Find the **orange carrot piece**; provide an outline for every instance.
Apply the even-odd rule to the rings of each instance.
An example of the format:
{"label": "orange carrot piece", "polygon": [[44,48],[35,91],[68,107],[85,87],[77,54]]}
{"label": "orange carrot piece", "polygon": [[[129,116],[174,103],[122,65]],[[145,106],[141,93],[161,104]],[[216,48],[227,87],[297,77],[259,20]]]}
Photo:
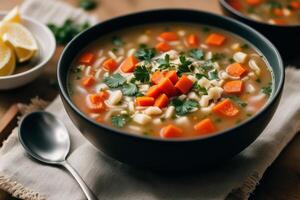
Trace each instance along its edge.
{"label": "orange carrot piece", "polygon": [[235,63],[228,65],[226,69],[226,72],[231,76],[237,77],[241,77],[245,75],[247,73],[247,69],[242,65],[239,63]]}
{"label": "orange carrot piece", "polygon": [[159,84],[162,80],[164,77],[163,73],[161,71],[158,71],[154,72],[151,76],[151,82],[154,84]]}
{"label": "orange carrot piece", "polygon": [[253,6],[257,6],[262,3],[262,0],[248,0],[246,1],[248,5]]}
{"label": "orange carrot piece", "polygon": [[121,67],[122,71],[126,73],[131,72],[133,72],[137,63],[138,63],[138,61],[133,55],[128,57],[122,62]]}
{"label": "orange carrot piece", "polygon": [[276,25],[278,25],[282,26],[287,24],[287,23],[284,19],[280,18],[274,18],[276,19],[272,19]]}
{"label": "orange carrot piece", "polygon": [[156,106],[160,108],[163,108],[167,106],[169,101],[169,99],[166,94],[161,94],[155,101],[154,106]]}
{"label": "orange carrot piece", "polygon": [[93,104],[97,104],[103,101],[102,97],[98,94],[90,94],[89,97],[91,103]]}
{"label": "orange carrot piece", "polygon": [[199,122],[195,125],[194,124],[194,129],[197,133],[202,135],[203,134],[208,134],[216,132],[217,129],[216,128],[214,124],[210,118],[205,118],[207,119],[204,119]]}
{"label": "orange carrot piece", "polygon": [[161,52],[165,52],[171,50],[171,46],[167,43],[165,42],[162,42],[158,43],[155,47],[157,51]]}
{"label": "orange carrot piece", "polygon": [[289,5],[290,5],[290,7],[294,9],[295,10],[296,10],[300,9],[300,2],[298,1],[291,1]]}
{"label": "orange carrot piece", "polygon": [[240,80],[232,80],[234,81],[229,81],[225,83],[223,87],[224,91],[228,94],[241,94],[243,90],[243,82]]}
{"label": "orange carrot piece", "polygon": [[174,125],[170,124],[171,125],[168,125],[162,128],[160,132],[160,136],[163,138],[173,138],[182,136],[183,132],[183,130],[179,128]]}
{"label": "orange carrot piece", "polygon": [[88,76],[88,77],[83,78],[82,83],[83,86],[86,87],[91,87],[96,81],[92,76]]}
{"label": "orange carrot piece", "polygon": [[199,46],[200,40],[198,36],[199,35],[194,34],[190,34],[187,38],[187,42],[189,46],[193,48],[197,48]]}
{"label": "orange carrot piece", "polygon": [[226,37],[220,34],[214,33],[213,33],[209,35],[206,39],[205,43],[209,45],[216,46],[220,46],[224,44],[226,40]]}
{"label": "orange carrot piece", "polygon": [[173,32],[164,32],[160,34],[159,37],[165,41],[174,41],[178,40],[178,36],[177,33]]}
{"label": "orange carrot piece", "polygon": [[239,109],[233,104],[231,100],[227,99],[224,100],[220,102],[216,105],[212,109],[215,114],[225,117],[233,117],[235,116],[239,113]]}
{"label": "orange carrot piece", "polygon": [[166,78],[170,79],[173,84],[176,84],[178,80],[178,78],[176,70],[170,70],[172,71],[168,71],[165,75]]}
{"label": "orange carrot piece", "polygon": [[284,16],[284,12],[283,9],[279,8],[275,8],[274,10],[273,8],[273,12],[276,16],[280,17]]}
{"label": "orange carrot piece", "polygon": [[143,97],[138,97],[136,98],[136,102],[138,106],[150,106],[154,105],[154,101],[155,101],[153,97],[141,96]]}
{"label": "orange carrot piece", "polygon": [[90,53],[85,53],[81,55],[79,61],[81,64],[90,65],[94,62],[94,54]]}
{"label": "orange carrot piece", "polygon": [[115,71],[117,69],[118,65],[116,61],[114,59],[110,58],[108,59],[107,60],[103,62],[103,68],[108,71],[111,72]]}
{"label": "orange carrot piece", "polygon": [[91,112],[95,112],[99,113],[105,111],[106,110],[106,106],[104,102],[102,101],[96,104],[91,104],[90,106],[90,110]]}
{"label": "orange carrot piece", "polygon": [[176,89],[173,84],[170,80],[171,79],[165,78],[158,84],[158,86],[161,90],[163,92],[170,97],[170,96],[174,96],[176,93]]}
{"label": "orange carrot piece", "polygon": [[161,89],[156,85],[152,86],[151,86],[147,92],[146,96],[156,98],[161,94]]}
{"label": "orange carrot piece", "polygon": [[109,95],[109,93],[107,91],[103,90],[104,91],[100,91],[98,95],[103,99],[101,100],[105,100],[108,99]]}
{"label": "orange carrot piece", "polygon": [[186,75],[183,75],[178,81],[175,85],[175,88],[179,90],[180,92],[184,94],[188,93],[193,86],[193,81],[189,79]]}
{"label": "orange carrot piece", "polygon": [[243,9],[243,5],[241,4],[239,0],[228,0],[227,3],[233,8],[238,11],[241,11]]}

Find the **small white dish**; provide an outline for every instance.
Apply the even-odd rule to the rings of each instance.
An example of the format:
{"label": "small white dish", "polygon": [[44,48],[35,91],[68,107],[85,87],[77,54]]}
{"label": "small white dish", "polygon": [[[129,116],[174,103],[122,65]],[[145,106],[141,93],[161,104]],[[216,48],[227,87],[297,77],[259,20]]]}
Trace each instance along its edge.
{"label": "small white dish", "polygon": [[[6,76],[0,76],[0,90],[4,90],[16,88],[24,85],[32,81],[38,77],[42,72],[46,65],[52,57],[55,51],[56,47],[56,42],[54,36],[50,30],[47,26],[31,18],[22,16],[23,25],[32,33],[36,40],[38,44],[38,54],[35,59],[36,63],[28,70],[19,73]],[[0,12],[0,20],[8,13]]]}

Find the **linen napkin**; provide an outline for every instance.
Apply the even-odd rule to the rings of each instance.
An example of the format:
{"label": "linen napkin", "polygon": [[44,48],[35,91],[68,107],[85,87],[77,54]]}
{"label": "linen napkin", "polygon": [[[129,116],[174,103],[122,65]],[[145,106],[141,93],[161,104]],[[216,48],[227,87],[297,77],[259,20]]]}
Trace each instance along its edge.
{"label": "linen napkin", "polygon": [[[66,126],[70,134],[72,146],[68,159],[71,164],[79,173],[89,186],[100,199],[118,199],[127,200],[138,199],[145,200],[168,199],[206,199],[210,200],[219,199],[247,199],[258,183],[263,174],[286,145],[300,129],[300,91],[298,86],[300,82],[300,71],[289,67],[286,71],[286,81],[282,99],[273,119],[265,130],[255,142],[229,162],[220,167],[202,172],[192,172],[164,175],[128,166],[112,159],[104,155],[93,147],[88,141],[84,139],[68,117],[59,97],[46,109],[58,117]],[[23,199],[37,200],[46,199],[55,200],[59,199],[66,200],[80,200],[85,198],[76,182],[67,172],[60,168],[43,165],[30,158],[25,152],[19,142],[16,128],[0,150],[0,188],[10,193],[14,196]],[[61,8],[58,4],[71,8],[59,1],[26,0],[21,8],[23,12],[38,19],[47,12],[47,18],[40,18],[46,23],[49,19],[54,20],[49,11],[57,14]],[[37,15],[37,8],[47,5],[47,9]],[[57,23],[64,20],[60,17],[52,23]],[[71,9],[70,15],[80,11]],[[87,20],[95,21],[94,19],[86,17]],[[51,9],[54,4],[57,8]],[[36,100],[35,105],[40,103]],[[31,109],[36,106],[31,105]]]}

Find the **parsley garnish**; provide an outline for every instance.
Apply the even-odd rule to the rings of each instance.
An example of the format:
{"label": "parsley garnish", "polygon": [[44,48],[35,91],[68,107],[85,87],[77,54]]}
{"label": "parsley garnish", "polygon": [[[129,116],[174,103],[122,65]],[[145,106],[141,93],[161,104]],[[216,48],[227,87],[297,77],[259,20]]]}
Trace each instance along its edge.
{"label": "parsley garnish", "polygon": [[214,66],[213,62],[209,60],[210,61],[205,62],[201,67],[202,69],[206,71],[211,70],[215,67]]}
{"label": "parsley garnish", "polygon": [[261,91],[265,94],[269,96],[271,95],[272,91],[272,83],[271,82],[267,85],[269,86],[263,87],[262,87]]}
{"label": "parsley garnish", "polygon": [[217,53],[213,54],[213,55],[211,59],[212,63],[213,62],[225,59],[226,57],[226,55],[222,53]]}
{"label": "parsley garnish", "polygon": [[129,84],[124,84],[122,88],[122,92],[123,94],[128,96],[132,96],[137,95],[135,94],[139,91],[138,90],[136,85],[132,83],[127,83]]}
{"label": "parsley garnish", "polygon": [[112,115],[111,121],[114,126],[120,128],[124,127],[126,124],[127,123],[128,123],[130,119],[129,115],[125,114],[121,114],[113,116]]}
{"label": "parsley garnish", "polygon": [[139,49],[136,51],[135,55],[139,60],[143,61],[150,62],[153,57],[155,56],[156,52],[157,51],[153,48],[147,48],[147,47],[143,45],[143,46],[141,45]]}
{"label": "parsley garnish", "polygon": [[90,10],[94,9],[97,5],[97,2],[94,0],[80,0],[79,5],[79,6],[85,10]]}
{"label": "parsley garnish", "polygon": [[239,97],[235,96],[229,96],[230,100],[231,99],[237,104],[242,107],[246,107],[248,104],[240,99]]}
{"label": "parsley garnish", "polygon": [[195,76],[196,78],[200,80],[202,78],[204,78],[202,77],[209,78],[204,74],[197,73]]}
{"label": "parsley garnish", "polygon": [[179,115],[185,115],[191,111],[192,109],[197,108],[198,108],[198,102],[194,100],[187,100],[183,101],[179,99],[173,99],[171,102],[171,106],[172,104],[175,108],[176,114]]}
{"label": "parsley garnish", "polygon": [[241,45],[241,49],[245,50],[250,48],[248,44],[244,43],[246,44]]}
{"label": "parsley garnish", "polygon": [[134,71],[134,75],[136,79],[136,80],[140,81],[144,83],[149,81],[149,72],[147,68],[145,67],[147,66],[137,66]]}
{"label": "parsley garnish", "polygon": [[124,43],[120,37],[118,36],[113,36],[112,39],[112,43],[116,46],[122,46]]}
{"label": "parsley garnish", "polygon": [[215,70],[208,72],[209,79],[212,80],[219,79],[218,74],[219,73]]}
{"label": "parsley garnish", "polygon": [[157,67],[161,69],[166,69],[170,68],[170,58],[169,54],[166,54],[164,58],[165,59],[160,59],[157,61],[160,65]]}
{"label": "parsley garnish", "polygon": [[192,62],[188,60],[187,60],[185,56],[181,55],[179,58],[179,59],[181,63],[178,67],[178,72],[176,73],[181,74],[187,72],[191,72],[190,68],[189,67],[189,66]]}
{"label": "parsley garnish", "polygon": [[202,31],[206,33],[210,31],[211,29],[208,27],[203,27]]}
{"label": "parsley garnish", "polygon": [[107,86],[108,84],[108,87],[112,88],[116,88],[123,85],[126,81],[126,80],[123,76],[118,73],[114,74],[112,76],[106,77],[105,76],[104,82]]}
{"label": "parsley garnish", "polygon": [[196,82],[193,86],[193,90],[201,94],[202,95],[207,95],[208,93],[206,88],[202,87],[197,83]]}
{"label": "parsley garnish", "polygon": [[202,50],[197,49],[193,49],[189,51],[189,56],[190,56],[195,59],[199,60],[203,60],[204,56],[204,54]]}

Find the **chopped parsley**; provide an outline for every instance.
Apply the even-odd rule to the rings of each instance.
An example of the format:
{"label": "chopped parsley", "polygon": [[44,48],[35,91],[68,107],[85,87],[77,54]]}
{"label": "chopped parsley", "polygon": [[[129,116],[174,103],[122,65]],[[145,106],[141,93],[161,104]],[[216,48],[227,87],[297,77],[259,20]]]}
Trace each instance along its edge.
{"label": "chopped parsley", "polygon": [[172,104],[175,108],[176,114],[181,116],[184,115],[185,115],[191,111],[192,109],[197,108],[198,108],[198,102],[194,100],[185,100],[183,101],[177,98],[171,101],[171,106]]}
{"label": "chopped parsley", "polygon": [[207,75],[199,73],[196,73],[195,76],[196,78],[200,80],[200,79],[204,77],[207,78],[208,78]]}
{"label": "chopped parsley", "polygon": [[121,86],[126,82],[126,78],[125,78],[121,75],[118,73],[114,74],[112,76],[106,77],[104,78],[104,82],[107,86],[108,84],[108,87],[113,88],[117,88]]}
{"label": "chopped parsley", "polygon": [[196,82],[193,86],[193,90],[201,94],[202,95],[207,95],[208,93],[206,88],[202,87],[197,83]]}
{"label": "chopped parsley", "polygon": [[120,47],[121,46],[124,44],[123,40],[118,36],[114,36],[113,35],[112,40],[113,45]]}
{"label": "chopped parsley", "polygon": [[155,56],[156,52],[157,51],[153,48],[147,48],[147,46],[145,45],[140,45],[139,49],[136,51],[135,56],[141,61],[145,61],[150,63],[151,59]]}
{"label": "chopped parsley", "polygon": [[135,84],[131,83],[126,83],[128,84],[124,84],[122,88],[122,92],[123,94],[128,96],[132,96],[136,95],[136,94],[138,91],[137,86]]}
{"label": "chopped parsley", "polygon": [[189,51],[189,56],[190,56],[195,59],[199,60],[203,60],[204,58],[204,54],[202,50],[198,49],[193,49]]}
{"label": "chopped parsley", "polygon": [[212,63],[213,62],[225,59],[226,58],[226,54],[222,53],[217,53],[213,54],[213,55],[211,59]]}
{"label": "chopped parsley", "polygon": [[179,59],[181,63],[178,67],[178,72],[176,73],[181,74],[187,72],[191,72],[191,68],[190,70],[189,66],[192,62],[188,60],[187,60],[185,56],[181,55],[179,58]]}
{"label": "chopped parsley", "polygon": [[210,61],[205,62],[201,67],[203,70],[208,71],[213,69],[214,67],[214,63],[213,62],[209,60]]}
{"label": "chopped parsley", "polygon": [[271,95],[272,91],[272,83],[271,82],[267,85],[269,86],[263,87],[262,87],[261,91],[265,94],[269,96]]}
{"label": "chopped parsley", "polygon": [[143,83],[144,83],[148,82],[150,77],[148,69],[147,70],[146,66],[137,66],[134,71],[134,75],[136,80],[141,81]]}
{"label": "chopped parsley", "polygon": [[211,31],[212,30],[208,27],[204,27],[203,26],[202,31],[206,33]]}
{"label": "chopped parsley", "polygon": [[161,69],[166,69],[170,68],[170,58],[169,54],[166,54],[164,58],[165,59],[158,59],[158,61],[157,61],[159,64],[158,68]]}
{"label": "chopped parsley", "polygon": [[97,5],[97,2],[94,0],[80,0],[79,5],[82,9],[86,10],[90,10],[94,9]]}
{"label": "chopped parsley", "polygon": [[237,104],[242,107],[246,107],[248,104],[240,99],[239,97],[235,96],[229,96],[229,98],[235,102]]}
{"label": "chopped parsley", "polygon": [[241,49],[245,50],[250,48],[248,44],[245,43],[241,45]]}
{"label": "chopped parsley", "polygon": [[116,115],[111,117],[111,121],[114,126],[119,128],[123,128],[130,120],[130,119],[129,115],[125,114],[118,114],[120,115]]}
{"label": "chopped parsley", "polygon": [[211,80],[215,80],[219,79],[217,70],[213,70],[213,71],[208,72],[209,79]]}

